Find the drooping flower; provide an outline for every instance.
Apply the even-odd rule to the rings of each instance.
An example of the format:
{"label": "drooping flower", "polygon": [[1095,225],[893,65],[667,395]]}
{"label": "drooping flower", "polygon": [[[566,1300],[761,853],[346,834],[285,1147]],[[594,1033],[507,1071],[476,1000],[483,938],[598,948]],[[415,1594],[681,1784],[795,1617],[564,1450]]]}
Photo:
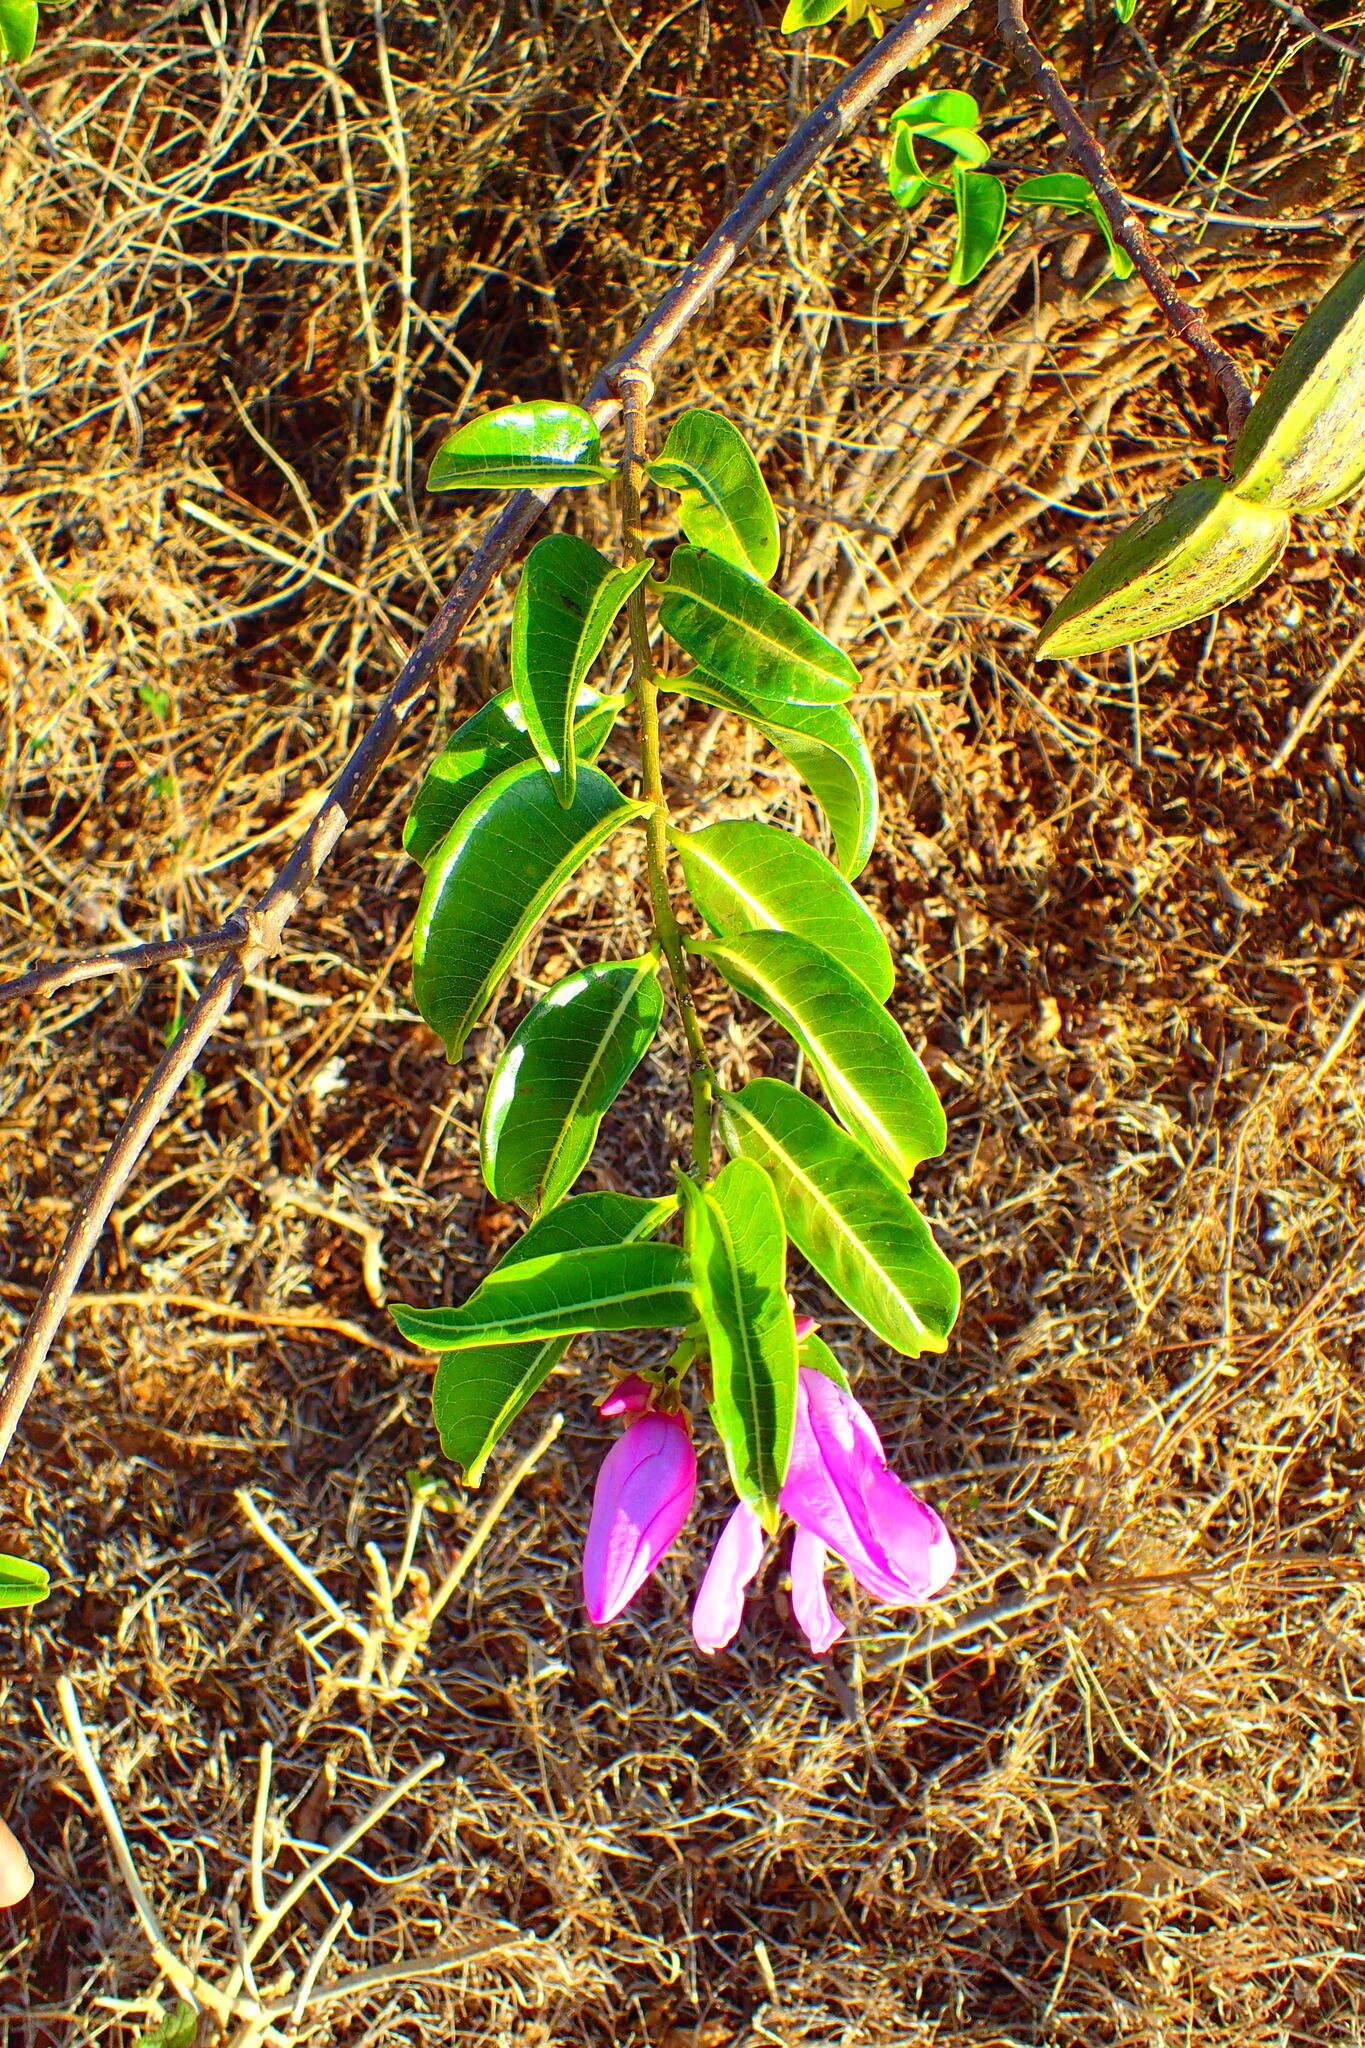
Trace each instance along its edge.
{"label": "drooping flower", "polygon": [[650,1383],[637,1374],[630,1374],[618,1381],[598,1405],[597,1413],[607,1419],[623,1414],[641,1414],[647,1409],[654,1390]]}
{"label": "drooping flower", "polygon": [[[799,1371],[795,1437],[788,1474],[778,1498],[781,1509],[798,1525],[791,1556],[792,1612],[818,1655],[846,1632],[827,1599],[824,1576],[829,1551],[842,1559],[860,1585],[880,1603],[894,1607],[925,1604],[947,1583],[957,1565],[952,1541],[938,1516],[890,1469],[873,1423],[853,1396],[820,1373],[804,1367]],[[693,1634],[702,1651],[713,1652],[731,1642],[741,1623],[745,1590],[762,1564],[764,1534],[754,1510],[740,1502],[721,1533],[694,1605]]]}
{"label": "drooping flower", "polygon": [[647,1412],[635,1418],[607,1454],[599,1471],[583,1556],[584,1597],[590,1620],[599,1625],[616,1618],[645,1583],[685,1523],[692,1505],[696,1481],[696,1458],[688,1428],[680,1416]]}

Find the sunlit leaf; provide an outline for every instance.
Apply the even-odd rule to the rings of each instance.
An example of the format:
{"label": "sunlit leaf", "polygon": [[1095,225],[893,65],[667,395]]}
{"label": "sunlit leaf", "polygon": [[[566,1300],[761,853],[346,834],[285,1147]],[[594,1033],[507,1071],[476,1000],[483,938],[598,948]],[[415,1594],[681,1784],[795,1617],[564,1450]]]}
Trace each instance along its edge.
{"label": "sunlit leaf", "polygon": [[538,766],[523,764],[500,775],[470,804],[429,863],[413,934],[413,991],[421,1015],[443,1039],[450,1059],[458,1058],[469,1033],[498,988],[522,943],[576,870],[620,826],[644,813],[649,805],[629,802],[596,768],[582,768],[573,805],[563,809]]}
{"label": "sunlit leaf", "polygon": [[[444,1354],[438,1359],[432,1394],[433,1412],[445,1456],[462,1468],[467,1485],[479,1485],[488,1457],[502,1436],[563,1357],[572,1339],[561,1336],[538,1341],[492,1344]],[[498,1269],[559,1252],[635,1242],[650,1238],[677,1209],[673,1197],[651,1201],[612,1192],[596,1192],[569,1198],[537,1220],[505,1254]]]}
{"label": "sunlit leaf", "polygon": [[537,1341],[587,1332],[681,1327],[694,1320],[697,1312],[685,1253],[676,1246],[656,1244],[619,1244],[529,1257],[495,1269],[463,1307],[420,1309],[393,1305],[389,1311],[402,1333],[420,1349],[460,1352],[496,1344]]}
{"label": "sunlit leaf", "polygon": [[943,1352],[960,1304],[959,1279],[901,1184],[831,1119],[821,1106],[778,1079],[759,1079],[734,1095],[721,1095],[719,1109],[720,1132],[728,1149],[761,1165],[773,1181],[789,1237],[838,1297],[891,1347],[906,1356]]}
{"label": "sunlit leaf", "polygon": [[1103,235],[1108,247],[1112,274],[1119,281],[1132,275],[1134,264],[1128,253],[1115,238],[1106,213],[1093,188],[1084,176],[1066,171],[1038,175],[1021,181],[1014,189],[1013,198],[1021,204],[1057,206],[1061,210],[1086,214]]}
{"label": "sunlit leaf", "polygon": [[846,0],[789,0],[780,23],[783,33],[792,33],[806,28],[825,25],[845,9]]}
{"label": "sunlit leaf", "polygon": [[427,489],[564,487],[608,480],[616,472],[602,462],[599,430],[591,415],[575,405],[537,400],[505,406],[466,423],[450,434],[435,453],[428,471]]}
{"label": "sunlit leaf", "polygon": [[957,240],[949,274],[949,284],[961,286],[971,283],[978,277],[999,244],[1006,210],[1005,189],[1001,181],[990,173],[972,170],[959,170],[954,173],[952,189],[957,218]]}
{"label": "sunlit leaf", "polygon": [[38,21],[37,0],[0,0],[0,50],[14,64],[24,63],[31,55],[35,44]]}
{"label": "sunlit leaf", "polygon": [[1113,0],[1115,13],[1121,22],[1127,23],[1132,20],[1136,12],[1137,0]]}
{"label": "sunlit leaf", "polygon": [[888,185],[893,200],[904,209],[916,205],[929,189],[948,194],[951,165],[936,169],[921,162],[917,149],[917,137],[949,151],[956,167],[974,170],[989,160],[991,148],[978,131],[979,109],[973,95],[958,90],[925,92],[906,103],[891,116],[888,132],[892,141],[887,164]]}
{"label": "sunlit leaf", "polygon": [[[504,689],[464,720],[429,766],[404,826],[403,847],[424,866],[469,804],[501,774],[536,757],[523,714],[511,691]],[[576,716],[575,747],[580,762],[595,762],[618,717],[625,697],[599,698],[594,692],[582,691]]]}
{"label": "sunlit leaf", "polygon": [[659,458],[646,468],[653,481],[681,495],[680,522],[688,540],[768,583],[778,566],[780,546],[775,509],[756,459],[740,431],[726,417],[696,408],[686,412],[673,424]]}
{"label": "sunlit leaf", "polygon": [[568,533],[555,533],[538,541],[527,556],[515,601],[510,652],[513,689],[535,749],[565,807],[572,803],[577,779],[577,755],[571,739],[576,711],[587,676],[617,617],[633,590],[652,572],[649,560],[621,570],[586,542]]}
{"label": "sunlit leaf", "polygon": [[928,134],[937,129],[974,130],[979,126],[980,115],[978,103],[973,95],[961,90],[949,89],[929,91],[915,96],[895,110],[889,118],[889,126],[904,126]]}
{"label": "sunlit leaf", "polygon": [[664,686],[747,719],[794,767],[824,811],[835,840],[840,870],[846,877],[855,878],[865,866],[876,838],[879,812],[877,782],[866,740],[851,713],[845,706],[777,706],[693,670],[684,677],[664,679]]}
{"label": "sunlit leaf", "polygon": [[808,1057],[839,1117],[898,1172],[906,1176],[923,1160],[941,1153],[946,1142],[946,1118],[928,1076],[892,1018],[852,974],[803,938],[775,931],[754,931],[723,942],[688,941],[691,949],[711,960],[731,986],[767,1011],[790,1033]]}
{"label": "sunlit leaf", "polygon": [[542,997],[515,1032],[498,1061],[485,1102],[481,1132],[482,1169],[491,1192],[501,1201],[515,1201],[533,1212],[552,1207],[566,1194],[590,1157],[601,1119],[652,1043],[662,1015],[663,999],[655,957],[591,967],[564,979]]}
{"label": "sunlit leaf", "polygon": [[772,929],[788,931],[811,941],[857,976],[880,1003],[886,1001],[894,988],[895,972],[885,934],[868,908],[818,850],[789,833],[760,821],[740,820],[719,823],[696,832],[671,835],[694,901],[717,936],[723,939],[743,930]]}
{"label": "sunlit leaf", "polygon": [[817,1333],[811,1332],[800,1340],[798,1348],[798,1364],[800,1369],[817,1371],[848,1393],[851,1389],[849,1379],[841,1363],[831,1349]]}
{"label": "sunlit leaf", "polygon": [[39,1565],[0,1553],[0,1608],[34,1605],[42,1600],[49,1591],[50,1581],[48,1572]]}
{"label": "sunlit leaf", "polygon": [[711,676],[774,704],[829,704],[845,700],[857,684],[858,674],[848,657],[774,592],[720,556],[688,546],[676,548],[660,596],[659,617],[663,628]]}
{"label": "sunlit leaf", "polygon": [[774,1186],[760,1167],[746,1159],[735,1159],[704,1189],[682,1180],[687,1249],[711,1363],[712,1410],[737,1492],[775,1531],[778,1514],[778,1495],[790,1457],[795,1421],[797,1361],[793,1311],[786,1290],[786,1238]]}

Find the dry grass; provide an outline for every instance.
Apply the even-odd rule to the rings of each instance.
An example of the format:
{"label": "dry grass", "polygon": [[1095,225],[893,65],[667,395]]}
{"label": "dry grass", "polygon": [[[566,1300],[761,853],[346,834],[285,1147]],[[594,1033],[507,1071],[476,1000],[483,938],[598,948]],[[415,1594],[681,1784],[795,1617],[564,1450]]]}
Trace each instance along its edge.
{"label": "dry grass", "polygon": [[[575,1556],[602,1427],[589,1371],[554,1385],[566,1421],[490,1524],[460,1487],[412,1521],[405,1471],[437,1465],[422,1376],[373,1300],[458,1293],[514,1226],[481,1195],[471,1138],[487,1064],[530,987],[641,930],[627,857],[586,882],[458,1073],[410,1012],[403,956],[417,889],[397,829],[433,728],[417,729],[272,970],[165,1129],[101,1254],[0,1485],[5,1545],[52,1563],[55,1596],[7,1633],[0,1789],[39,1866],[34,1902],[0,1930],[5,2044],[132,2043],[171,1994],[131,1908],[56,1698],[68,1674],[169,1948],[221,1990],[268,1902],[410,1769],[443,1758],[317,1881],[254,1962],[263,1996],[470,1948],[446,1976],[391,1979],[280,2021],[278,2038],[337,2043],[978,2044],[1239,2048],[1360,2041],[1365,2020],[1361,1472],[1365,1099],[1351,1021],[1363,980],[1361,674],[1349,666],[1282,768],[1275,752],[1359,620],[1360,506],[1305,527],[1275,584],[1217,623],[1083,673],[1027,666],[1027,632],[1113,519],[1217,459],[1211,396],[1133,292],[1091,285],[1096,248],[1048,223],[964,303],[940,287],[943,224],[889,216],[873,147],[854,145],[766,240],[659,393],[665,412],[707,394],[752,427],[791,523],[787,583],[857,648],[889,814],[867,883],[897,939],[900,1014],[937,1072],[953,1137],[922,1193],[965,1278],[966,1310],[948,1360],[893,1364],[803,1289],[866,1369],[888,1437],[956,1530],[964,1569],[941,1608],[907,1628],[863,1610],[854,1647],[812,1664],[791,1641],[776,1572],[733,1656],[698,1664],[684,1610],[720,1502],[718,1483],[655,1589],[603,1637],[575,1606]],[[745,0],[551,0],[389,9],[384,36],[353,2],[96,9],[53,9],[0,163],[3,245],[0,939],[8,972],[42,952],[213,923],[259,888],[471,541],[473,511],[422,501],[421,465],[448,413],[507,395],[577,390],[827,74],[827,36],[806,68]],[[1136,190],[1185,206],[1181,151],[1225,174],[1221,211],[1302,220],[1359,199],[1363,73],[1274,6],[1144,4],[1141,42],[1068,9],[1068,52]],[[114,1121],[173,1024],[191,968],[134,986],[84,986],[10,1020],[0,1094],[0,1320],[16,1325]],[[1187,225],[1171,227],[1230,343],[1263,363],[1342,257],[1333,230]],[[677,710],[668,733],[678,804],[813,820],[793,783],[735,728]],[[604,1183],[661,1186],[681,1068],[670,1043],[607,1127]],[[923,75],[980,91],[1015,168],[1054,160],[982,49],[982,16]],[[459,690],[470,705],[503,676],[508,601],[488,606]],[[487,1486],[513,1475],[546,1414],[525,1417]],[[738,1069],[764,1042],[712,1004]],[[459,1585],[428,1636],[432,1593],[468,1546]],[[1359,9],[1322,7],[1338,36],[1365,40]]]}

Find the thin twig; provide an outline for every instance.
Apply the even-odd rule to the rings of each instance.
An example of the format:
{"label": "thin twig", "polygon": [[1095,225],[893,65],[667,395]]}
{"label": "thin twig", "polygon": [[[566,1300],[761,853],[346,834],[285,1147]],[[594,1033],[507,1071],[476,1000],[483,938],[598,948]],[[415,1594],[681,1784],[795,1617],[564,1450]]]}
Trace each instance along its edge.
{"label": "thin twig", "polygon": [[[219,967],[186,1018],[181,1032],[138,1095],[79,1206],[0,1387],[0,1459],[8,1447],[85,1265],[167,1106],[234,1004],[243,983],[280,949],[284,929],[358,810],[409,718],[454,654],[460,636],[478,603],[556,494],[524,491],[498,516],[385,697],[286,865],[245,920],[246,939]],[[742,250],[800,180],[844,137],[856,129],[875,100],[966,8],[969,0],[922,0],[845,75],[754,182],[626,348],[595,381],[588,400],[600,425],[616,417],[619,373],[633,366],[651,373],[690,320],[701,311]]]}
{"label": "thin twig", "polygon": [[1032,37],[1021,0],[997,0],[1000,33],[1032,80],[1063,133],[1073,156],[1093,188],[1117,240],[1127,250],[1175,337],[1202,357],[1224,394],[1230,435],[1237,435],[1253,403],[1251,391],[1233,359],[1214,339],[1205,317],[1183,299],[1157,253],[1148,233],[1117,182],[1105,150],[1071,98],[1056,69]]}
{"label": "thin twig", "polygon": [[227,951],[242,944],[246,929],[241,919],[231,919],[217,929],[179,939],[139,943],[88,955],[79,959],[48,963],[0,985],[0,1002],[22,999],[40,993],[49,994],[64,987],[105,975],[124,972],[139,972],[158,966]]}
{"label": "thin twig", "polygon": [[1328,697],[1365,647],[1365,626],[1362,626],[1345,649],[1331,664],[1298,714],[1271,762],[1272,769],[1279,770],[1284,768],[1300,742],[1311,729]]}

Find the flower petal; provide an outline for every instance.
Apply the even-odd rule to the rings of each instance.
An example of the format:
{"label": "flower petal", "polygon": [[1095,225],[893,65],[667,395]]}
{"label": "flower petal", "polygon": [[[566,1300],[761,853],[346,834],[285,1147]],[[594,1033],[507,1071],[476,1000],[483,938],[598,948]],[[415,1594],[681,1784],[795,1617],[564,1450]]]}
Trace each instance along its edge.
{"label": "flower petal", "polygon": [[648,1413],[633,1421],[607,1454],[599,1471],[583,1558],[584,1597],[590,1619],[599,1625],[615,1618],[647,1580],[687,1519],[695,1492],[696,1457],[687,1428],[679,1417]]}
{"label": "flower petal", "polygon": [[952,1574],[956,1560],[951,1542],[939,1517],[887,1468],[884,1451],[872,1421],[852,1396],[823,1376],[803,1367],[799,1375],[796,1433],[790,1467],[780,1497],[783,1510],[844,1560],[866,1592],[890,1606],[918,1605],[932,1598]]}
{"label": "flower petal", "polygon": [[693,1606],[692,1633],[699,1648],[708,1655],[730,1644],[742,1623],[745,1591],[760,1568],[767,1540],[758,1516],[747,1503],[741,1502],[730,1515],[717,1541]]}
{"label": "flower petal", "polygon": [[636,1374],[630,1374],[618,1381],[599,1404],[597,1411],[600,1416],[608,1418],[623,1414],[639,1414],[646,1410],[653,1392],[651,1384]]}
{"label": "flower petal", "polygon": [[829,1602],[825,1582],[828,1553],[825,1545],[805,1529],[798,1528],[792,1545],[791,1568],[792,1612],[815,1654],[823,1654],[845,1635],[846,1629]]}

